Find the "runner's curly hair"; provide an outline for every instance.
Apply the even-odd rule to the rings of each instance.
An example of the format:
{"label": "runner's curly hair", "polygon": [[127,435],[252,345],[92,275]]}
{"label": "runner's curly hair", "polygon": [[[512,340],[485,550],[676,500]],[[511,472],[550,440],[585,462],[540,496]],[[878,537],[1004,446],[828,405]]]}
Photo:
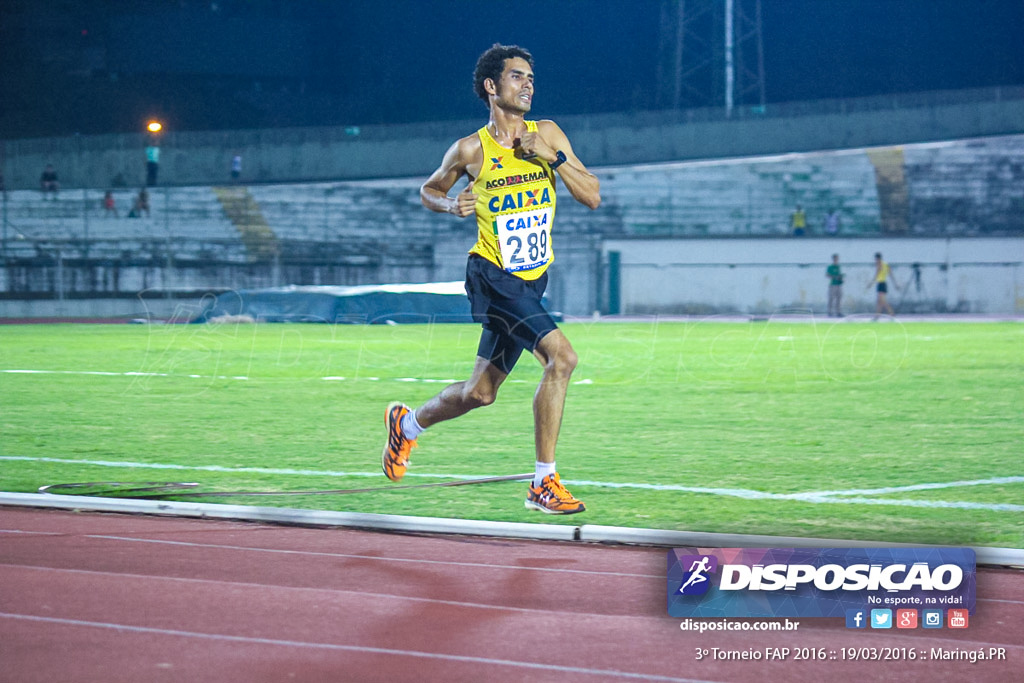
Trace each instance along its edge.
{"label": "runner's curly hair", "polygon": [[489,96],[484,87],[484,81],[489,78],[497,84],[504,69],[504,60],[517,57],[523,59],[533,68],[534,64],[532,55],[527,50],[516,45],[503,45],[496,43],[478,58],[474,73],[474,90],[477,96],[487,104]]}

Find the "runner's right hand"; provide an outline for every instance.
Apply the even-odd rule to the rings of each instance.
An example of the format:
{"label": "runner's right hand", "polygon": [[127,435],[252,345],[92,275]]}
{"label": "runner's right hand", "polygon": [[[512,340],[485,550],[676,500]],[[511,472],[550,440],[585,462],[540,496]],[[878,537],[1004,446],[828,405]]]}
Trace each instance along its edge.
{"label": "runner's right hand", "polygon": [[468,185],[464,190],[455,197],[454,203],[449,210],[449,212],[459,217],[466,217],[474,214],[476,205],[477,195],[472,192],[472,185]]}

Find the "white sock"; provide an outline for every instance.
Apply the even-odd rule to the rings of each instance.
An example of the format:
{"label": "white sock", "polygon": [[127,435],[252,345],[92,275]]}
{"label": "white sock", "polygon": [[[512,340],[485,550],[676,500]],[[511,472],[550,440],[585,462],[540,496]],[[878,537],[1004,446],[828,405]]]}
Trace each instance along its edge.
{"label": "white sock", "polygon": [[400,426],[402,433],[405,438],[411,440],[415,440],[425,429],[418,424],[415,415],[415,411],[411,410],[402,418]]}
{"label": "white sock", "polygon": [[556,469],[555,466],[555,462],[547,463],[536,461],[535,464],[535,473],[533,481],[533,485],[538,488],[544,478],[549,475],[555,473]]}

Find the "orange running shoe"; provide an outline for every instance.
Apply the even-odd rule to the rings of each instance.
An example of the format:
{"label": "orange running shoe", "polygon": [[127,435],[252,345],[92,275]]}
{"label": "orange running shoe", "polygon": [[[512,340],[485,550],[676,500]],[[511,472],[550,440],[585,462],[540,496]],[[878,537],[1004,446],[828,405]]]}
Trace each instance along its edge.
{"label": "orange running shoe", "polygon": [[385,415],[385,423],[388,433],[388,439],[382,453],[382,468],[386,476],[392,481],[396,482],[402,479],[409,465],[411,449],[417,446],[416,440],[404,438],[401,431],[401,421],[404,415],[410,412],[409,407],[396,401],[388,405]]}
{"label": "orange running shoe", "polygon": [[583,502],[573,497],[561,483],[559,476],[556,472],[545,477],[539,486],[531,485],[525,504],[526,509],[536,509],[548,514],[571,514],[586,511]]}

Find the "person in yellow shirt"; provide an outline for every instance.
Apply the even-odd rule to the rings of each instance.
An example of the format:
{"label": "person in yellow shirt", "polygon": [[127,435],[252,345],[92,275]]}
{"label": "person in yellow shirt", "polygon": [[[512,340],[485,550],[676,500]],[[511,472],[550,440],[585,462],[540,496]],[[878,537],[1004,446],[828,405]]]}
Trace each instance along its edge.
{"label": "person in yellow shirt", "polygon": [[792,236],[805,236],[807,223],[806,214],[801,205],[797,204],[795,210],[791,215],[790,219],[792,232]]}
{"label": "person in yellow shirt", "polygon": [[[466,286],[474,319],[483,326],[473,371],[469,379],[452,384],[414,410],[398,402],[388,405],[385,416],[388,439],[382,453],[382,467],[389,480],[399,481],[405,473],[416,439],[423,430],[494,402],[499,389],[525,349],[531,352],[543,366],[543,376],[534,397],[535,475],[524,506],[556,515],[582,512],[586,506],[565,489],[555,468],[555,452],[569,379],[578,361],[574,348],[541,303],[554,253],[552,235],[556,201],[556,173],[573,198],[593,210],[600,205],[599,181],[577,157],[564,131],[552,120],[526,120],[534,98],[534,63],[531,54],[521,47],[496,44],[479,56],[474,75],[474,92],[489,106],[488,124],[450,146],[441,163],[421,187],[421,200],[426,209],[463,218],[475,215],[478,237],[468,256]],[[449,192],[465,176],[468,185],[453,197]]]}
{"label": "person in yellow shirt", "polygon": [[892,271],[888,263],[883,260],[881,252],[876,252],[874,257],[876,268],[875,274],[868,286],[868,290],[874,284],[877,292],[875,320],[885,311],[892,317],[894,314],[894,310],[887,300],[887,295],[888,287],[887,282],[891,279],[893,285],[898,291],[899,287],[898,284],[892,276]]}

